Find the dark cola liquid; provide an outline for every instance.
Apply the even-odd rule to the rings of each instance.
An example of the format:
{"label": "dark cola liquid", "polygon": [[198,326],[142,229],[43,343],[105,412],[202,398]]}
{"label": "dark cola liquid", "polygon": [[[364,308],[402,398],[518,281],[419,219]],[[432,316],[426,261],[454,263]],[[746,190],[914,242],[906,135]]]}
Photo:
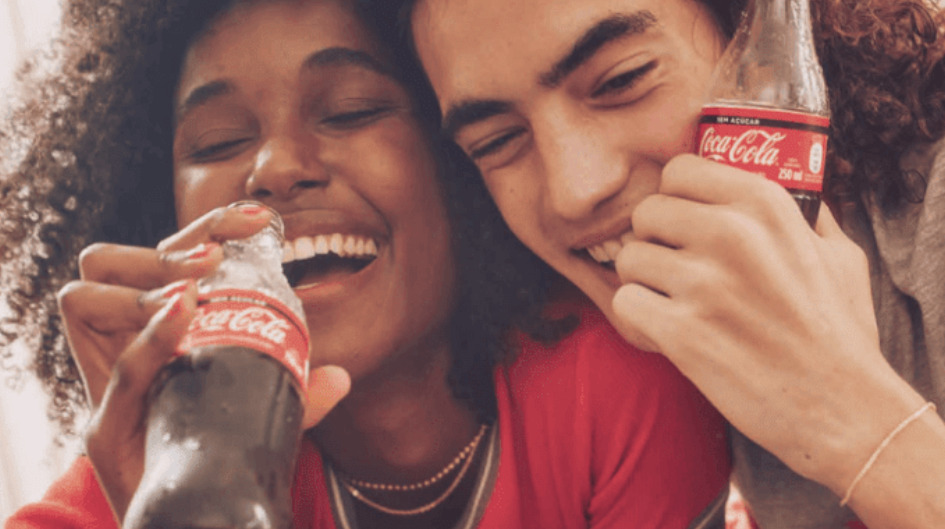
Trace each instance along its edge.
{"label": "dark cola liquid", "polygon": [[815,224],[818,216],[822,192],[803,190],[789,189],[789,192],[798,204],[804,217],[812,228]]}
{"label": "dark cola liquid", "polygon": [[145,474],[126,515],[124,529],[244,528],[261,529],[275,528],[288,529],[292,526],[291,488],[303,412],[300,396],[292,375],[277,361],[252,349],[230,346],[212,346],[196,349],[191,355],[179,357],[165,368],[152,386],[147,430]]}

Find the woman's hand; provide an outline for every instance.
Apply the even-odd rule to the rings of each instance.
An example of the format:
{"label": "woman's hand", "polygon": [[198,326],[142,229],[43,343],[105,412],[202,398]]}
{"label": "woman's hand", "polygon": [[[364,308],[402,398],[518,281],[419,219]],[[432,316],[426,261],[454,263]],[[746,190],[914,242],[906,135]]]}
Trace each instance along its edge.
{"label": "woman's hand", "polygon": [[[101,244],[85,249],[80,259],[81,279],[66,286],[58,296],[71,350],[80,367],[93,413],[86,435],[86,448],[104,491],[120,521],[142,476],[146,409],[143,405],[152,380],[171,358],[196,310],[196,279],[213,271],[223,258],[219,241],[250,236],[268,223],[268,213],[251,213],[236,208],[213,210],[153,249]],[[346,394],[349,384],[346,371],[326,365],[311,374],[304,423],[305,428],[313,426]]]}
{"label": "woman's hand", "polygon": [[923,401],[892,369],[881,354],[871,298],[868,264],[863,252],[844,235],[825,206],[814,231],[809,228],[792,198],[774,182],[689,155],[674,158],[664,169],[660,192],[642,201],[633,213],[634,232],[640,240],[626,245],[615,262],[623,285],[613,301],[618,323],[628,338],[639,332],[649,339],[687,375],[737,428],[782,459],[789,467],[842,493],[881,438]]}

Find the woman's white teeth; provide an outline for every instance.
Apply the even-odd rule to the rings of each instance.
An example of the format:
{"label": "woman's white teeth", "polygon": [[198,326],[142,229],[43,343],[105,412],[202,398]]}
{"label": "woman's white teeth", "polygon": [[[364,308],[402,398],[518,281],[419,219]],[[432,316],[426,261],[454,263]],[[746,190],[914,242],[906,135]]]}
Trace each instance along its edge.
{"label": "woman's white teeth", "polygon": [[343,249],[343,245],[344,237],[340,234],[337,233],[330,236],[329,243],[329,248],[331,252],[336,254],[342,256]]}
{"label": "woman's white teeth", "polygon": [[356,253],[357,243],[353,237],[350,237],[345,239],[343,247],[343,252],[348,255],[357,255]]}
{"label": "woman's white teeth", "polygon": [[293,242],[290,248],[294,248],[294,259],[307,259],[313,257],[315,254],[315,248],[312,239],[309,237],[302,237]]}
{"label": "woman's white teeth", "polygon": [[329,249],[328,238],[325,236],[317,236],[315,239],[315,253],[319,255],[323,255],[329,253]]}
{"label": "woman's white teeth", "polygon": [[620,236],[610,239],[598,244],[590,246],[586,248],[591,257],[596,261],[600,263],[610,263],[615,261],[616,257],[622,249],[625,244],[634,238],[632,232],[626,232]]}
{"label": "woman's white teeth", "polygon": [[337,233],[329,235],[301,236],[292,241],[285,241],[283,249],[283,262],[308,259],[320,255],[326,255],[332,253],[340,257],[357,258],[369,258],[377,256],[377,245],[372,238],[353,235],[345,235]]}

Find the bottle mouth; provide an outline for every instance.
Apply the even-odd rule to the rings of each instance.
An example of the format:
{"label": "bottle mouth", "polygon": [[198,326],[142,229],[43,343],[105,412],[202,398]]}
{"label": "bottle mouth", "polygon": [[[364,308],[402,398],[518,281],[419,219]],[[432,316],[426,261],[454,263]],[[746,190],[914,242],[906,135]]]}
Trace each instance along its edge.
{"label": "bottle mouth", "polygon": [[252,200],[242,200],[231,203],[227,207],[227,209],[234,208],[245,205],[250,205],[264,208],[271,213],[269,225],[279,236],[283,241],[285,236],[284,231],[284,223],[279,213],[270,207],[258,201]]}

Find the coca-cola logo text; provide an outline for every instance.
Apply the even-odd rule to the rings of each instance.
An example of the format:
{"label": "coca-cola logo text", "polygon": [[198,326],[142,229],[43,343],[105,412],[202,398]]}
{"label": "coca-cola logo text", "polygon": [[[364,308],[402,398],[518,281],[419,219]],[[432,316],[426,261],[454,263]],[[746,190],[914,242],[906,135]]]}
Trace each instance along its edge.
{"label": "coca-cola logo text", "polygon": [[289,323],[270,310],[262,307],[250,307],[237,310],[220,308],[199,309],[197,315],[191,323],[189,332],[209,332],[230,331],[236,333],[256,335],[276,344],[284,344],[287,332],[290,328]]}
{"label": "coca-cola logo text", "polygon": [[751,164],[770,167],[777,165],[780,150],[776,145],[787,137],[783,132],[770,132],[763,129],[753,129],[747,130],[738,135],[729,135],[719,134],[714,127],[708,127],[703,133],[699,149],[700,155],[713,160],[735,164]]}

